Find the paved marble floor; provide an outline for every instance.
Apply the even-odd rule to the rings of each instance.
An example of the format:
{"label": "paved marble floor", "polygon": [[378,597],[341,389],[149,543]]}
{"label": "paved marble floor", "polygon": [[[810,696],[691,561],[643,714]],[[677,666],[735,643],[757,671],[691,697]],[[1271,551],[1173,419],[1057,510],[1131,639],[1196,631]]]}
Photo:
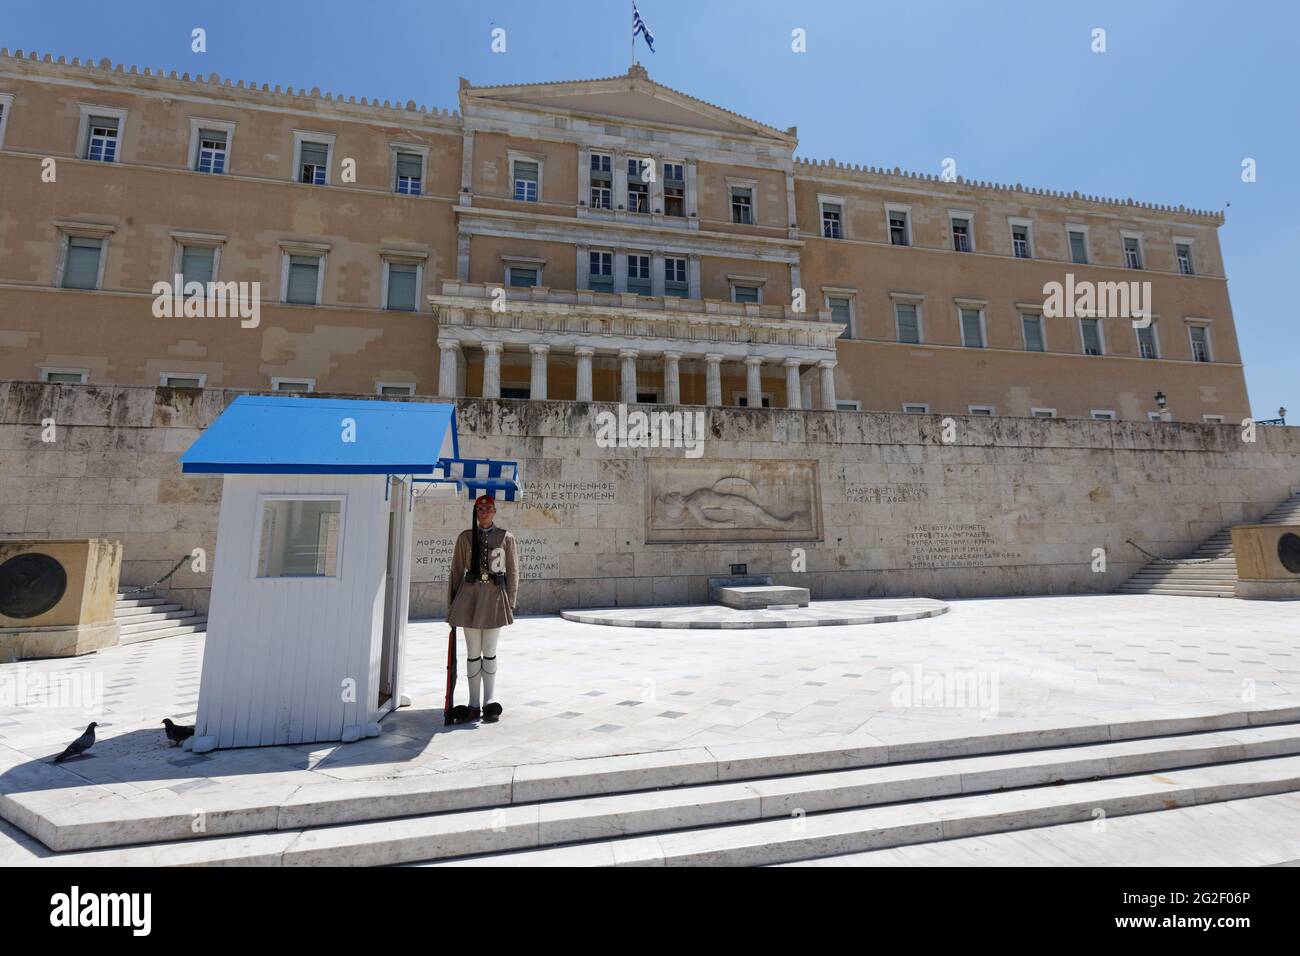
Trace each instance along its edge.
{"label": "paved marble floor", "polygon": [[[1085,717],[1159,705],[1250,701],[1300,694],[1300,615],[1295,604],[1133,595],[957,600],[941,617],[895,624],[737,631],[612,628],[543,617],[522,619],[501,638],[498,692],[506,713],[496,725],[443,728],[440,716],[446,625],[427,621],[411,625],[408,667],[412,706],[385,719],[382,736],[350,744],[314,744],[193,754],[166,747],[160,722],[164,716],[191,723],[196,705],[203,635],[119,647],[83,658],[0,665],[0,791],[18,789],[22,765],[54,755],[93,718],[103,724],[93,755],[59,764],[70,788],[98,783],[125,795],[164,790],[200,793],[208,788],[380,778],[747,741],[793,740],[823,734],[923,731],[941,735],[969,730],[973,723],[1023,717]],[[100,698],[97,713],[59,695],[76,686]]]}

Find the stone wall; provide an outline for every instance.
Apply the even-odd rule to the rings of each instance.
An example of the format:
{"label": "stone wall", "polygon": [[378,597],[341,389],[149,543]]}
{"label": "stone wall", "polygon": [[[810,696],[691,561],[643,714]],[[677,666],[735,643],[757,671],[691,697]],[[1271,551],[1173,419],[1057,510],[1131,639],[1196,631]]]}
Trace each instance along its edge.
{"label": "stone wall", "polygon": [[[1225,524],[1258,519],[1300,484],[1300,429],[1259,427],[1255,443],[1242,442],[1240,427],[1009,418],[954,417],[950,444],[944,441],[942,417],[881,413],[682,408],[703,418],[702,455],[679,447],[604,447],[598,439],[619,408],[595,403],[470,400],[457,403],[462,455],[521,460],[528,492],[523,503],[501,503],[498,521],[519,537],[524,577],[519,597],[522,613],[550,612],[564,607],[704,602],[707,577],[727,574],[731,564],[811,589],[815,598],[915,595],[942,597],[1108,591],[1146,562],[1129,538],[1155,554],[1177,557]],[[212,568],[221,478],[181,476],[176,458],[236,395],[235,391],[64,385],[0,382],[0,537],[112,537],[124,541],[123,583],[149,584],[195,547],[205,548]],[[412,616],[441,614],[451,543],[470,518],[467,502],[424,497],[416,502]],[[170,581],[172,595],[205,610],[209,578],[186,565]],[[1106,570],[1093,571],[1095,548],[1106,549]]]}

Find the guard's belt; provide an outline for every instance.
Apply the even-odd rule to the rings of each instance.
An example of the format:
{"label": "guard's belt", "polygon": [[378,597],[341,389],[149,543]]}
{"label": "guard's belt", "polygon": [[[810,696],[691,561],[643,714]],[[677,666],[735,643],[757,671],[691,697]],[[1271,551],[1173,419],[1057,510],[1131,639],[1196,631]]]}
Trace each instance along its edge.
{"label": "guard's belt", "polygon": [[503,573],[496,573],[488,572],[485,574],[466,570],[465,575],[465,580],[467,583],[472,582],[489,581],[494,584],[504,587],[506,583],[506,575]]}

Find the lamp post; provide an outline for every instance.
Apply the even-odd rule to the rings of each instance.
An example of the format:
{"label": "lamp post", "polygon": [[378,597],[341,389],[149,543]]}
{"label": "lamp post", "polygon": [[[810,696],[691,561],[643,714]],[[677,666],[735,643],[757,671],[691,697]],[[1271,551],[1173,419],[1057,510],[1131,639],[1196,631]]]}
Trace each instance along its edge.
{"label": "lamp post", "polygon": [[1163,391],[1158,391],[1154,397],[1160,413],[1162,421],[1171,421],[1171,413],[1167,409],[1167,397]]}

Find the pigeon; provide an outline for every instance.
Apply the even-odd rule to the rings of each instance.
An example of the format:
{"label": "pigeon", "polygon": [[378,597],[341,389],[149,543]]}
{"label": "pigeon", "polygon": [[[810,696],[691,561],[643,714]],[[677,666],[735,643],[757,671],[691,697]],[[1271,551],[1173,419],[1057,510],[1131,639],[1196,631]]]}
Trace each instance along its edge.
{"label": "pigeon", "polygon": [[96,739],[95,734],[96,722],[91,722],[84,733],[67,746],[63,752],[54,758],[55,763],[61,762],[69,757],[82,755],[94,745]]}
{"label": "pigeon", "polygon": [[172,746],[178,746],[185,740],[193,736],[195,729],[193,726],[175,724],[172,720],[164,718],[163,722],[167,738]]}

